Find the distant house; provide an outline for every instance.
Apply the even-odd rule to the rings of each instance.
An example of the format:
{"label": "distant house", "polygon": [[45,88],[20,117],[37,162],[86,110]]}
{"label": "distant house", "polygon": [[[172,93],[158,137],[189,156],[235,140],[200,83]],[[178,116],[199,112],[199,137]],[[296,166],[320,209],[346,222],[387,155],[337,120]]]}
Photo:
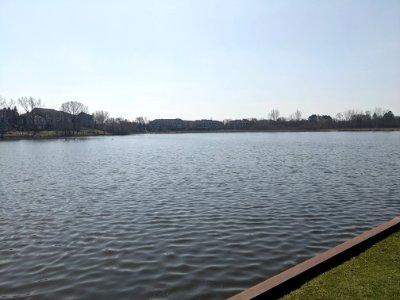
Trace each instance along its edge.
{"label": "distant house", "polygon": [[94,128],[94,116],[83,112],[79,114],[78,117],[80,127],[87,128]]}
{"label": "distant house", "polygon": [[31,112],[34,126],[36,130],[55,130],[60,129],[61,126],[65,119],[69,119],[67,114],[63,112],[52,109],[38,108],[36,108]]}
{"label": "distant house", "polygon": [[156,132],[169,131],[196,131],[219,130],[224,128],[223,122],[203,119],[201,120],[190,121],[179,119],[155,119],[149,123],[148,127],[150,131]]}
{"label": "distant house", "polygon": [[[33,129],[38,131],[49,130],[70,130],[72,127],[72,116],[65,112],[52,109],[39,108],[35,108],[29,113],[30,115],[25,114],[21,115],[24,125],[29,124],[29,127]],[[77,117],[78,123],[78,128],[94,128],[94,116],[84,113],[80,113]]]}
{"label": "distant house", "polygon": [[241,120],[230,120],[225,124],[225,128],[231,130],[242,130],[249,129],[252,124],[251,120],[243,119]]}
{"label": "distant house", "polygon": [[192,130],[219,130],[224,128],[224,126],[223,122],[211,120],[203,119],[201,120],[197,120],[192,122],[191,127]]}
{"label": "distant house", "polygon": [[149,123],[149,130],[152,131],[158,132],[163,131],[178,131],[187,130],[187,121],[184,121],[178,118],[176,119],[156,119],[150,122]]}

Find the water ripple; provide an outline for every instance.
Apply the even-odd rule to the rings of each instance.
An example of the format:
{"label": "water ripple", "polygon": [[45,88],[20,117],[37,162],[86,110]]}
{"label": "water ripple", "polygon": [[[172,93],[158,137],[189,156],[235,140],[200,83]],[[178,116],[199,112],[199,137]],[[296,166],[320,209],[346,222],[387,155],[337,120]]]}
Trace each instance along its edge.
{"label": "water ripple", "polygon": [[0,142],[0,298],[52,299],[58,298],[69,299],[223,299],[383,222],[400,214],[400,132],[376,133],[279,133],[148,135],[125,137],[78,139],[66,143],[60,140]]}

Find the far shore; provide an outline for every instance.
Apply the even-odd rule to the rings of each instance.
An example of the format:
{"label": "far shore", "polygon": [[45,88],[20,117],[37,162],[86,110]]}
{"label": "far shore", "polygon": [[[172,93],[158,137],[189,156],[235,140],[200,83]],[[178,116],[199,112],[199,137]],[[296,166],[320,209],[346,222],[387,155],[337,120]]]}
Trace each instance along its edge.
{"label": "far shore", "polygon": [[[275,133],[284,132],[381,132],[400,131],[400,128],[335,128],[333,129],[282,129],[260,130],[198,130],[166,131],[152,132],[150,131],[133,133],[128,135],[151,134],[172,134],[195,133],[243,133],[252,132],[250,133],[261,132]],[[31,132],[14,132],[6,133],[0,140],[1,141],[28,140],[62,139],[71,138],[81,138],[103,136],[124,136],[122,135],[113,135],[107,132],[99,130],[84,130],[75,135],[63,135],[55,131],[41,131],[34,134]]]}
{"label": "far shore", "polygon": [[287,129],[281,128],[283,129],[277,129],[255,130],[228,130],[224,129],[220,130],[193,130],[171,131],[145,132],[143,133],[152,134],[167,134],[190,133],[240,133],[253,132],[251,133],[258,132],[334,132],[345,131],[352,132],[352,131],[356,132],[365,131],[363,132],[382,131],[400,131],[400,128],[342,128],[320,129]]}

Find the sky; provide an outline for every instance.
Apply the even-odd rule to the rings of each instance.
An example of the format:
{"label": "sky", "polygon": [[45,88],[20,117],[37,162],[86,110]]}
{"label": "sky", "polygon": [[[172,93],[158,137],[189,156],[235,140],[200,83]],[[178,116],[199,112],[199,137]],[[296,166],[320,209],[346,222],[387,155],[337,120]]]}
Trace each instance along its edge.
{"label": "sky", "polygon": [[334,115],[347,109],[372,110],[376,107],[392,110],[396,115],[400,115],[400,0],[291,0],[242,0],[181,0],[106,1],[74,0],[0,0],[0,95],[8,99],[29,96],[41,98],[47,107],[59,109],[63,102],[74,100],[86,104],[91,112],[105,109],[114,117],[134,118],[144,116],[153,119],[159,118],[208,119],[267,118],[271,109],[278,109],[284,117],[299,109],[305,118],[313,113]]}

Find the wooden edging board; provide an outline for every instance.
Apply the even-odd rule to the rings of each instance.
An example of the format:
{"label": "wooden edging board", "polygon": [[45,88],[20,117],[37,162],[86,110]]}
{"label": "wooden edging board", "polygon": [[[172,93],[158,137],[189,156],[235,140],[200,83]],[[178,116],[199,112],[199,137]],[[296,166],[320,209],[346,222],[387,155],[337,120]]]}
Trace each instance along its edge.
{"label": "wooden edging board", "polygon": [[297,288],[314,277],[326,271],[363,251],[384,238],[400,229],[400,215],[387,222],[335,247],[330,249],[283,272],[248,289],[228,299],[233,300],[258,299],[276,299],[284,295]]}

